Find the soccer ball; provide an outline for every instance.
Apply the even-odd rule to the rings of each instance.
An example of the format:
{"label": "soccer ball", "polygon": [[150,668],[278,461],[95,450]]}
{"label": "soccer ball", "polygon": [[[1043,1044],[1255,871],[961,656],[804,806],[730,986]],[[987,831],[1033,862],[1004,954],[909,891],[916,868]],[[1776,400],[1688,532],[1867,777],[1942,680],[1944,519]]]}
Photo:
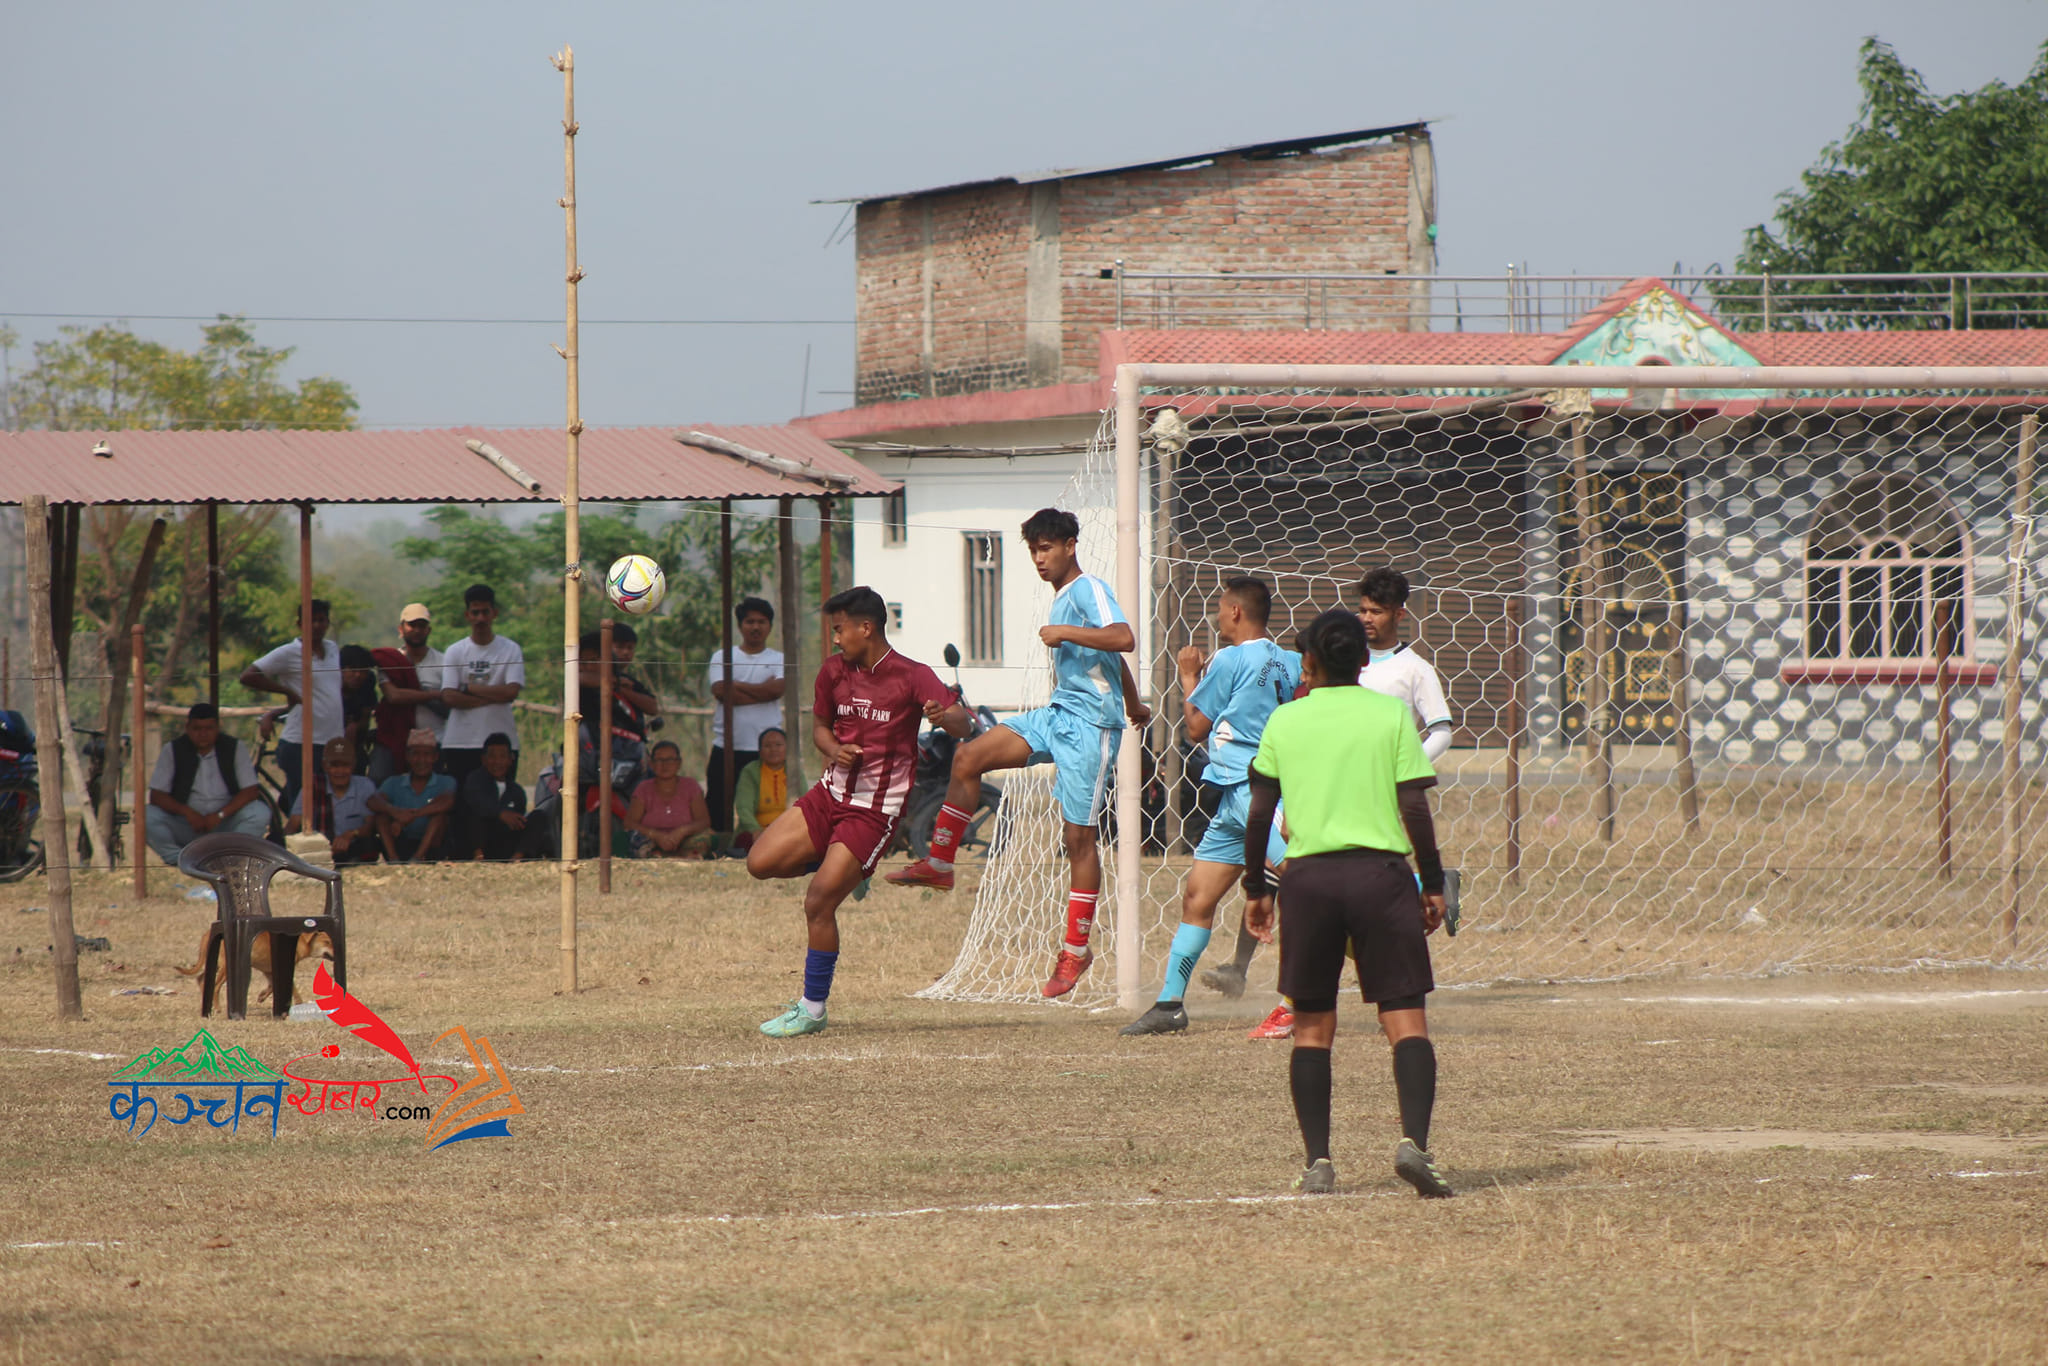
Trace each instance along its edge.
{"label": "soccer ball", "polygon": [[629,554],[618,559],[610,566],[606,576],[606,593],[611,602],[622,611],[630,615],[646,615],[656,610],[664,599],[666,588],[664,572],[653,558],[642,554]]}

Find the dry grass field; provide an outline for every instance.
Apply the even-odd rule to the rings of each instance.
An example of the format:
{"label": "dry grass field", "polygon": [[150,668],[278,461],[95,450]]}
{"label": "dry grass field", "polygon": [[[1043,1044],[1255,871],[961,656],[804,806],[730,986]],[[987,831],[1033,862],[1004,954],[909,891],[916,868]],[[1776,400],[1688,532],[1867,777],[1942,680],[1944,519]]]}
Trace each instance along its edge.
{"label": "dry grass field", "polygon": [[[846,948],[828,1033],[779,1044],[754,1027],[796,992],[801,958],[793,887],[757,887],[732,866],[621,867],[609,898],[586,879],[583,992],[557,996],[557,884],[551,868],[427,869],[350,875],[351,985],[427,1062],[459,1061],[435,1035],[457,1024],[492,1040],[524,1102],[510,1134],[426,1151],[420,1122],[284,1112],[277,1136],[161,1123],[139,1138],[108,1116],[109,1076],[140,1051],[183,1043],[199,1024],[190,964],[210,910],[159,869],[157,897],[138,906],[114,878],[81,878],[76,928],[111,945],[83,956],[86,1023],[56,1023],[39,881],[0,893],[0,1360],[583,1361],[2048,1360],[2048,979],[2033,973],[1878,974],[1713,980],[1667,976],[1603,985],[1442,991],[1432,1009],[1444,1072],[1434,1145],[1461,1198],[1426,1204],[1392,1179],[1393,1103],[1385,1050],[1355,1008],[1337,1047],[1337,1196],[1303,1200],[1285,1193],[1298,1163],[1282,1046],[1243,1039],[1271,998],[1201,999],[1185,1037],[1119,1039],[1120,1012],[952,1005],[907,999],[951,963],[969,900],[883,888],[845,914]],[[374,1053],[330,1024],[257,1018],[212,1029],[271,1065],[339,1043],[336,1068],[379,1076]]]}

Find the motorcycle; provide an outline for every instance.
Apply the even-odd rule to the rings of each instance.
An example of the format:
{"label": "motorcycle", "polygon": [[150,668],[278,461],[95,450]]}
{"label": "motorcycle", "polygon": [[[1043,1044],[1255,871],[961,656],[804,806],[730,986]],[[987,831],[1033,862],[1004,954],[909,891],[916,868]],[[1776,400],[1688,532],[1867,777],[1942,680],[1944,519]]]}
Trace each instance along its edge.
{"label": "motorcycle", "polygon": [[[913,782],[896,842],[898,847],[907,847],[914,859],[928,856],[932,831],[950,783],[954,755],[961,741],[934,725],[920,735],[918,758],[913,773]],[[1001,788],[985,780],[981,784],[979,803],[960,842],[961,848],[980,844],[992,858],[998,851],[1000,841],[995,819],[1002,800]],[[968,739],[981,735],[1000,723],[989,707],[971,707],[972,725]],[[959,679],[960,651],[950,643],[943,649],[944,662],[955,672],[951,691],[956,702],[964,702],[964,690]]]}
{"label": "motorcycle", "polygon": [[34,731],[20,711],[0,710],[0,883],[18,882],[39,870],[44,864],[45,847],[36,835],[40,814],[39,766]]}

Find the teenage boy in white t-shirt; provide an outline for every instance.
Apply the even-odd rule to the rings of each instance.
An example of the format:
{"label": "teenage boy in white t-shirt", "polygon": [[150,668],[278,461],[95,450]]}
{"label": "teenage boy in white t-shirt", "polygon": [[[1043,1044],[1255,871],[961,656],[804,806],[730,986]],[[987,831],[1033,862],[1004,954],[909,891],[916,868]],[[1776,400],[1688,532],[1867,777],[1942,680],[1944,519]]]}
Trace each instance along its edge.
{"label": "teenage boy in white t-shirt", "polygon": [[[781,726],[781,700],[785,687],[785,656],[766,645],[774,620],[773,606],[759,597],[748,597],[734,607],[739,638],[731,671],[731,692],[733,704],[733,774],[759,758],[759,737],[764,730]],[[724,649],[712,653],[707,675],[712,697],[712,746],[707,767],[705,792],[714,831],[732,832],[731,795],[724,786],[725,757],[724,705],[727,689]]]}
{"label": "teenage boy in white t-shirt", "polygon": [[523,653],[517,643],[493,632],[497,612],[494,590],[486,584],[474,584],[464,592],[465,612],[470,634],[450,645],[442,657],[445,682],[441,697],[449,710],[441,753],[443,770],[455,780],[458,791],[469,774],[481,767],[484,744],[492,734],[501,732],[513,740],[514,772],[517,758],[517,726],[512,707],[524,684]]}
{"label": "teenage boy in white t-shirt", "polygon": [[[253,692],[282,694],[289,704],[275,756],[286,780],[281,805],[289,810],[300,788],[304,715],[307,710],[300,699],[302,643],[297,637],[259,657],[240,677],[241,685]],[[345,732],[346,722],[337,647],[326,641],[332,614],[329,601],[315,598],[311,603],[310,631],[312,642],[312,710],[313,738],[316,748]]]}

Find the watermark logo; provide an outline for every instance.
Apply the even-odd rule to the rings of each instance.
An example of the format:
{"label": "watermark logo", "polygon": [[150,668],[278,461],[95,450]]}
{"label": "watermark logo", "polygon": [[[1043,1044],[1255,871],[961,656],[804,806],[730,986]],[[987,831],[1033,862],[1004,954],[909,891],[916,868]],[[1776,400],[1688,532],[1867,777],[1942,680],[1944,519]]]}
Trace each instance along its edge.
{"label": "watermark logo", "polygon": [[[509,1120],[526,1112],[488,1038],[471,1036],[462,1025],[445,1031],[433,1041],[437,1045],[452,1037],[462,1043],[473,1073],[468,1079],[424,1073],[402,1038],[369,1007],[333,981],[324,963],[317,967],[313,985],[315,1001],[333,1024],[396,1060],[405,1070],[403,1075],[355,1081],[321,1079],[291,1070],[305,1059],[296,1057],[286,1064],[286,1075],[306,1089],[288,1100],[301,1114],[348,1113],[377,1114],[385,1086],[417,1089],[421,1102],[385,1105],[382,1118],[430,1120],[424,1143],[429,1151],[467,1138],[510,1137]],[[322,1058],[338,1057],[339,1047],[331,1045],[319,1051]],[[447,1090],[437,1098],[429,1083],[445,1083]]]}
{"label": "watermark logo", "polygon": [[[511,1137],[509,1121],[526,1111],[489,1039],[455,1026],[434,1038],[435,1046],[453,1038],[462,1046],[471,1070],[469,1078],[424,1072],[403,1040],[368,1006],[342,988],[320,964],[314,979],[315,1001],[333,1024],[400,1063],[401,1074],[366,1079],[317,1076],[320,1064],[309,1059],[337,1060],[341,1048],[335,1044],[289,1059],[280,1071],[272,1069],[240,1046],[224,1047],[203,1027],[176,1050],[154,1048],[136,1056],[110,1079],[109,1114],[140,1139],[161,1119],[180,1126],[203,1116],[211,1127],[239,1132],[240,1118],[269,1116],[271,1136],[275,1138],[281,1106],[288,1104],[302,1116],[330,1114],[428,1122],[423,1144],[429,1151],[470,1138]],[[288,1097],[284,1091],[294,1083],[301,1089]]]}
{"label": "watermark logo", "polygon": [[[239,1046],[225,1048],[203,1027],[177,1049],[152,1048],[130,1060],[108,1083],[113,1090],[108,1110],[115,1121],[127,1120],[130,1135],[140,1138],[152,1129],[160,1116],[168,1123],[182,1126],[203,1115],[210,1127],[238,1133],[240,1118],[260,1119],[267,1110],[274,1138],[286,1079]],[[138,1134],[135,1127],[147,1108],[147,1118]],[[175,1113],[166,1112],[173,1105],[183,1107]]]}

